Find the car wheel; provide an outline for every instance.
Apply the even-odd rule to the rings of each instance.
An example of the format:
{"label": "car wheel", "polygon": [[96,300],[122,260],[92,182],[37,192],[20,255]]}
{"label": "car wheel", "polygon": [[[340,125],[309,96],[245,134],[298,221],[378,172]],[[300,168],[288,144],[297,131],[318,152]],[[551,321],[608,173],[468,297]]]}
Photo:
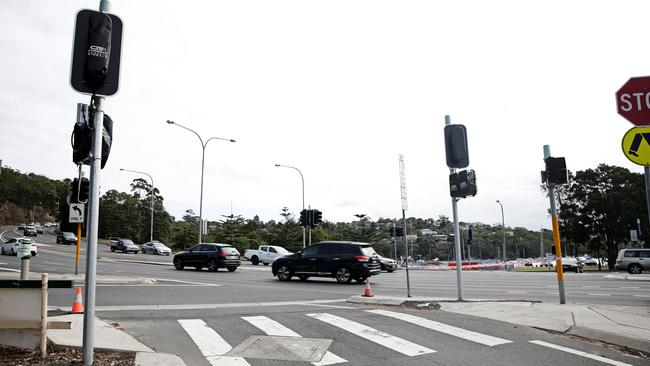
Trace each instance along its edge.
{"label": "car wheel", "polygon": [[31,252],[31,256],[33,257],[37,255],[37,252]]}
{"label": "car wheel", "polygon": [[143,248],[142,250],[141,248],[141,253],[144,254],[146,254],[146,250]]}
{"label": "car wheel", "polygon": [[344,284],[345,283],[350,283],[352,279],[352,276],[350,272],[347,268],[343,267],[338,269],[335,275],[336,280],[340,283]]}
{"label": "car wheel", "polygon": [[628,272],[631,274],[641,274],[643,271],[643,269],[641,265],[637,264],[631,264],[628,268]]}
{"label": "car wheel", "polygon": [[153,254],[155,255],[159,255],[160,253],[156,250],[155,249]]}
{"label": "car wheel", "polygon": [[115,247],[111,247],[111,252],[115,252]]}
{"label": "car wheel", "polygon": [[1,247],[1,254],[4,255],[5,255],[5,252],[4,247]]}
{"label": "car wheel", "polygon": [[227,270],[230,272],[234,272],[237,268],[238,267],[229,266],[231,267],[227,267]]}
{"label": "car wheel", "polygon": [[252,264],[254,265],[258,265],[259,263],[259,258],[257,256],[253,256],[251,259]]}
{"label": "car wheel", "polygon": [[179,261],[174,261],[174,267],[178,270],[182,270],[184,269],[184,265]]}
{"label": "car wheel", "polygon": [[214,260],[210,260],[208,263],[207,267],[208,271],[213,272],[215,272],[217,269],[217,264]]}
{"label": "car wheel", "polygon": [[298,278],[302,281],[307,281],[309,277],[308,275],[298,275]]}
{"label": "car wheel", "polygon": [[287,281],[291,280],[292,274],[292,272],[290,268],[286,266],[282,266],[278,268],[277,275],[278,279],[283,281]]}

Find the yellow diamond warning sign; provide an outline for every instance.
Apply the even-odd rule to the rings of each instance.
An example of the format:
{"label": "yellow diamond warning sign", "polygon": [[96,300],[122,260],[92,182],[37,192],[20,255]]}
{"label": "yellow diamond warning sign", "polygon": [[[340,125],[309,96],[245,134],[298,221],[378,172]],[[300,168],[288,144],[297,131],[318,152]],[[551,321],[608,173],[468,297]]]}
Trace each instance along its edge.
{"label": "yellow diamond warning sign", "polygon": [[630,161],[639,165],[650,166],[650,126],[644,126],[642,127],[635,127],[629,130],[624,136],[622,142],[622,148],[625,155]]}

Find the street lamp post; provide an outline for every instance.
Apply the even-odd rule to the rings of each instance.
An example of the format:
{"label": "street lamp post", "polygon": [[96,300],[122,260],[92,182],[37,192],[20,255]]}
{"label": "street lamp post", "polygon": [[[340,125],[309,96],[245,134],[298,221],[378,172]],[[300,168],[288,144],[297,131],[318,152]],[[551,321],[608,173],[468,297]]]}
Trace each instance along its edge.
{"label": "street lamp post", "polygon": [[503,238],[502,251],[504,264],[504,268],[505,270],[506,256],[506,237],[505,230],[504,213],[503,206],[499,199],[495,201],[500,205],[501,209],[502,217],[502,228]]}
{"label": "street lamp post", "polygon": [[147,173],[144,172],[120,168],[120,171],[132,172],[133,173],[140,174],[148,176],[151,180],[151,187],[150,192],[151,196],[150,215],[150,242],[153,243],[153,226],[154,204],[154,181],[151,175]]}
{"label": "street lamp post", "polygon": [[[297,168],[292,166],[288,166],[279,164],[275,164],[275,167],[281,167],[290,168],[295,170],[299,173],[301,177],[302,187],[302,210],[305,210],[305,196],[304,181],[304,177],[301,171]],[[303,240],[303,249],[305,249],[306,245],[306,234],[305,227],[302,228]]]}
{"label": "street lamp post", "polygon": [[233,143],[236,142],[234,139],[229,139],[217,137],[212,137],[204,142],[200,135],[195,131],[182,125],[170,120],[166,120],[168,124],[172,124],[187,130],[193,133],[198,137],[202,147],[202,155],[201,178],[200,199],[199,222],[199,229],[198,242],[201,243],[202,241],[202,214],[203,192],[204,169],[205,153],[205,149],[208,143],[212,140],[219,140],[228,141]]}

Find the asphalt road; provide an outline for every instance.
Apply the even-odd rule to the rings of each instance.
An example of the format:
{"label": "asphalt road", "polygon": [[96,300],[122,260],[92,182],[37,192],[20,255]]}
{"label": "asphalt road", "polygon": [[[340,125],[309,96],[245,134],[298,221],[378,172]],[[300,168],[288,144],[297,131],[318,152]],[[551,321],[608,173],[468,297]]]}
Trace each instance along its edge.
{"label": "asphalt road", "polygon": [[[99,246],[98,275],[155,278],[158,284],[148,286],[113,284],[98,285],[96,304],[98,317],[111,322],[116,322],[135,338],[158,351],[179,354],[188,365],[241,364],[229,358],[213,359],[203,354],[223,354],[219,351],[240,345],[251,337],[265,335],[290,335],[331,341],[329,348],[331,364],[346,362],[352,365],[568,365],[591,365],[606,364],[589,356],[604,356],[613,364],[644,365],[650,362],[607,347],[531,328],[447,312],[357,306],[344,302],[349,296],[362,294],[364,285],[341,285],[330,279],[282,282],[272,277],[269,266],[253,266],[246,262],[235,272],[220,271],[216,273],[192,270],[177,271],[169,264],[172,258],[138,254],[111,253],[106,246]],[[554,273],[520,273],[497,271],[464,272],[465,299],[516,299],[558,302],[557,283]],[[650,282],[604,279],[605,273],[567,273],[566,278],[567,302],[650,306]],[[31,260],[32,272],[72,273],[74,269],[74,246],[55,245],[55,236],[47,232],[38,238],[39,254]],[[411,295],[456,298],[456,272],[426,271],[410,271]],[[371,278],[374,294],[406,296],[405,272],[399,271]],[[274,360],[276,345],[268,348],[258,346],[247,351],[263,350],[261,359],[241,353],[249,365],[307,365],[305,361]],[[72,290],[51,289],[50,305],[69,307],[74,297]],[[1,256],[0,271],[17,272],[21,263],[15,256]],[[481,344],[467,336],[467,331],[477,332],[486,337],[496,337],[508,342],[494,345]],[[422,327],[428,320],[459,328],[448,334]],[[399,318],[408,315],[419,317],[414,323],[367,310],[386,310],[395,312]],[[4,238],[15,237],[15,233],[3,228]],[[567,347],[561,351],[548,347]],[[578,355],[572,351],[586,352]]]}

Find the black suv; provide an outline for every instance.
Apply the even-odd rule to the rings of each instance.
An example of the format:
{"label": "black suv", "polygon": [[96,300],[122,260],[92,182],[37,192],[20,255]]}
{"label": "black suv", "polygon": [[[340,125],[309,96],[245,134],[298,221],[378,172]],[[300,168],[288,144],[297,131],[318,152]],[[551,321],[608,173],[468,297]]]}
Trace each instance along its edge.
{"label": "black suv", "polygon": [[339,283],[350,283],[352,279],[363,283],[369,276],[380,274],[380,264],[379,259],[371,244],[358,242],[332,241],[327,241],[314,244],[297,253],[276,259],[272,265],[272,272],[279,280],[288,281],[295,275],[301,280],[306,280],[311,276],[336,278]]}
{"label": "black suv", "polygon": [[202,243],[194,246],[187,251],[175,255],[173,261],[174,265],[177,270],[182,270],[186,266],[201,270],[204,266],[210,271],[216,272],[219,268],[227,268],[228,271],[233,272],[241,265],[240,254],[235,247],[228,244],[210,243]]}

